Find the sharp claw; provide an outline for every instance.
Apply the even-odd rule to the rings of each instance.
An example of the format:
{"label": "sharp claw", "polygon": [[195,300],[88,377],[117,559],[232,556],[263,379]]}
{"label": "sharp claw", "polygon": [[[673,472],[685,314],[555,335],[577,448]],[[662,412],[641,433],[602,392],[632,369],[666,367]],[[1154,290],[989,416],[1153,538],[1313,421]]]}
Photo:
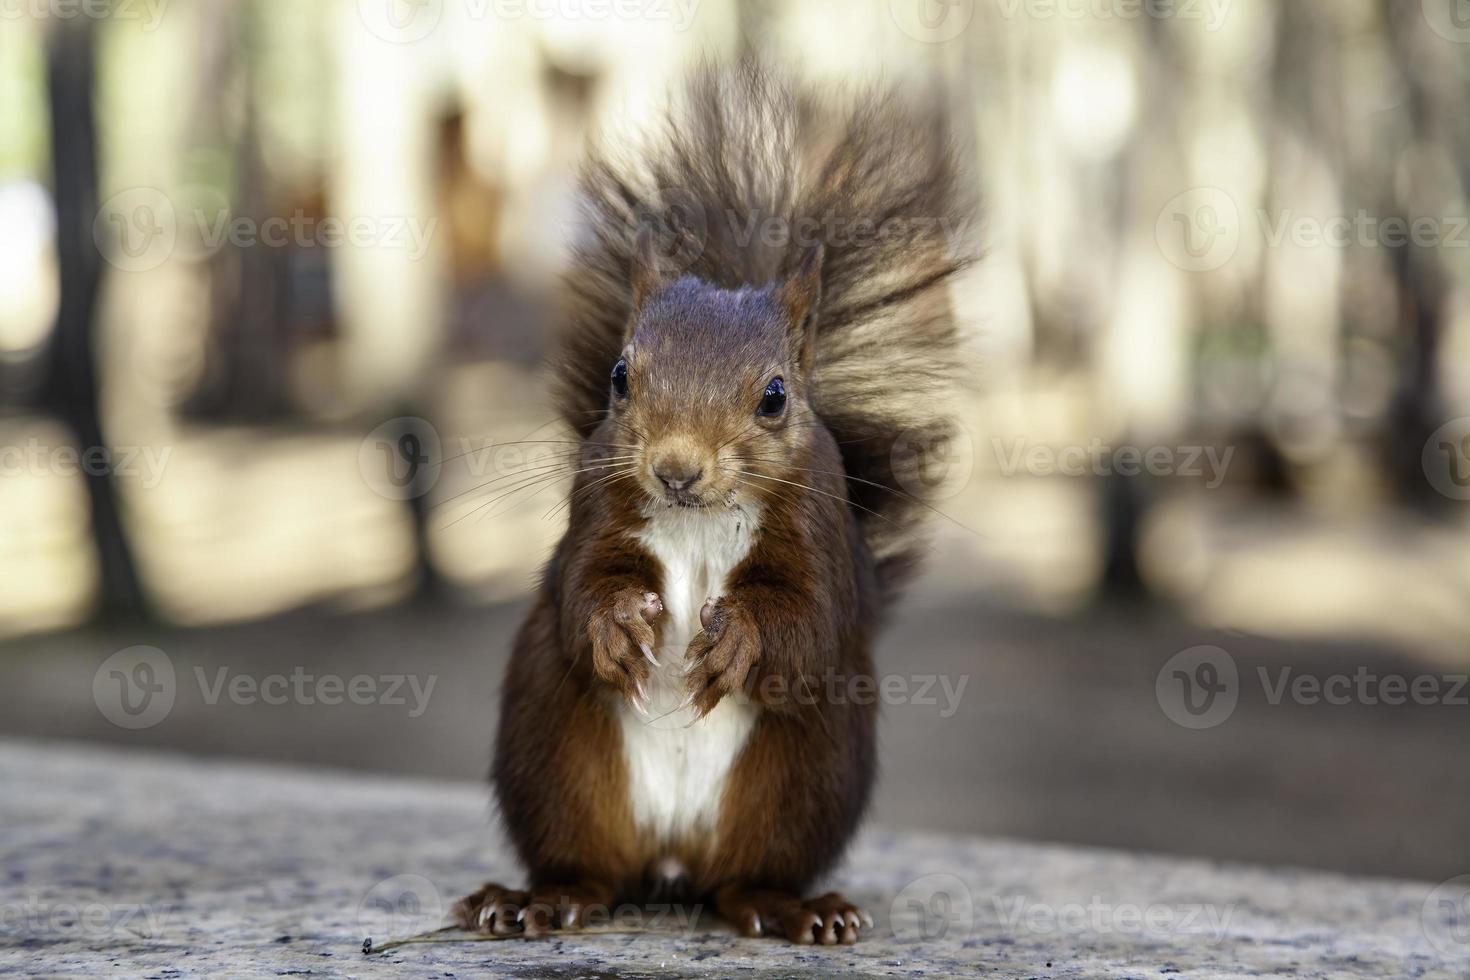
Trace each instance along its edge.
{"label": "sharp claw", "polygon": [[658,666],[658,662],[649,644],[643,643],[645,644],[640,644],[640,648],[648,661],[655,666]]}
{"label": "sharp claw", "polygon": [[640,610],[640,614],[645,621],[651,623],[659,617],[664,609],[663,604],[656,593],[646,592],[644,596],[644,607]]}

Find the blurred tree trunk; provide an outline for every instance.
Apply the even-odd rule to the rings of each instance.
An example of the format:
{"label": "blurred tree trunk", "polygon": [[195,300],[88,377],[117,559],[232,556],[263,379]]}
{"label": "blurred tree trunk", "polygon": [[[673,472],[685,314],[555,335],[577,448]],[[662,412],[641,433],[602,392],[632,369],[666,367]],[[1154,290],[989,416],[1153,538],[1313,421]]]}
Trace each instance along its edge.
{"label": "blurred tree trunk", "polygon": [[[227,240],[209,260],[211,309],[205,373],[182,408],[188,417],[202,421],[266,423],[288,419],[294,414],[288,378],[292,331],[298,320],[290,285],[292,243],[274,246],[260,239],[249,245]],[[231,221],[243,217],[257,233],[273,216],[291,220],[292,213],[277,214],[263,156],[257,90],[260,75],[258,3],[219,3],[200,29],[209,32],[204,44],[212,56],[205,65],[196,129],[207,132],[239,162],[234,185],[228,188]],[[237,125],[218,108],[230,100],[235,89],[241,104]]]}
{"label": "blurred tree trunk", "polygon": [[[69,427],[81,452],[105,445],[100,416],[96,365],[95,312],[102,272],[102,257],[93,237],[93,222],[99,212],[93,91],[95,54],[94,18],[54,20],[47,47],[47,72],[57,233],[60,297],[42,402]],[[83,477],[89,499],[91,528],[99,561],[99,616],[110,619],[146,616],[148,606],[124,531],[109,459],[102,466],[85,466]]]}
{"label": "blurred tree trunk", "polygon": [[[1437,370],[1447,295],[1439,249],[1409,242],[1392,249],[1390,264],[1397,292],[1399,322],[1394,333],[1403,340],[1395,390],[1386,421],[1389,477],[1401,500],[1422,507],[1445,503],[1426,479],[1421,454],[1425,442],[1446,418]],[[1454,153],[1455,119],[1463,113],[1463,102],[1447,107],[1448,123],[1441,126],[1442,114],[1425,75],[1437,68],[1417,55],[1415,41],[1423,29],[1418,9],[1411,12],[1390,5],[1386,14],[1389,43],[1400,69],[1406,95],[1404,110],[1410,137],[1401,152],[1390,159],[1391,166],[1400,162],[1402,154],[1443,141]],[[1394,207],[1386,212],[1411,222],[1427,214],[1412,175],[1399,187]],[[1392,168],[1384,177],[1394,188]]]}

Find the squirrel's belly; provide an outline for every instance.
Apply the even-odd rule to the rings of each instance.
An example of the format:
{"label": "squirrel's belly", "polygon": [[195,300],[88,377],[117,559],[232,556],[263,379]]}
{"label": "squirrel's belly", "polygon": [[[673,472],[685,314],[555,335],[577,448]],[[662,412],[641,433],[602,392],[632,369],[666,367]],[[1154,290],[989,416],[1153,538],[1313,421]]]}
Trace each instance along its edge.
{"label": "squirrel's belly", "polygon": [[715,831],[727,775],[743,748],[756,721],[757,709],[742,699],[726,698],[705,717],[697,720],[693,709],[681,707],[687,696],[684,652],[700,628],[700,611],[707,599],[722,595],[730,572],[743,560],[753,544],[758,515],[745,511],[708,512],[658,508],[650,516],[641,540],[661,565],[664,612],[657,655],[659,664],[649,672],[647,717],[620,701],[620,724],[631,808],[636,824],[662,841],[689,840]]}

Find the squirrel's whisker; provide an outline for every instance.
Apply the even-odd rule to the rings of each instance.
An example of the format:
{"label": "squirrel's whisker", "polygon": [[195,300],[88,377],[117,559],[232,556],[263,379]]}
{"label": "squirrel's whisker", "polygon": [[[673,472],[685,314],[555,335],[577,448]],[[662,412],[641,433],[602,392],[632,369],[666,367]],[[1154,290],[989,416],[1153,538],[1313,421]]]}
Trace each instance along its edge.
{"label": "squirrel's whisker", "polygon": [[891,523],[896,523],[889,518],[852,501],[848,497],[836,495],[802,483],[781,479],[749,471],[744,471],[744,475],[760,479],[771,480],[823,495],[846,503],[873,516]]}
{"label": "squirrel's whisker", "polygon": [[598,466],[580,470],[565,472],[559,468],[551,472],[535,475],[514,486],[504,490],[488,500],[479,503],[472,509],[444,526],[450,527],[485,508],[518,492],[541,484],[540,488],[533,492],[531,499],[564,476],[575,476],[581,473],[605,469],[606,467]]}
{"label": "squirrel's whisker", "polygon": [[483,483],[476,485],[435,502],[432,506],[436,508],[444,506],[464,496],[478,491],[487,489],[502,481],[522,478],[529,474],[564,468],[572,465],[572,459],[564,459],[555,462],[543,463],[532,466],[523,467],[517,472],[501,474]]}
{"label": "squirrel's whisker", "polygon": [[[507,446],[526,445],[563,445],[578,448],[569,451],[576,451],[587,444],[585,440],[522,440],[496,441],[492,440],[489,444],[444,457],[438,461],[440,466],[463,457],[496,450]],[[634,445],[603,443],[610,448],[637,449]]]}
{"label": "squirrel's whisker", "polygon": [[[553,477],[543,479],[539,481],[541,485],[522,501],[518,501],[516,506],[523,502],[528,502],[547,490],[552,486],[556,484],[556,479]],[[595,467],[587,470],[576,471],[573,475],[578,475],[582,473],[599,471],[607,467]],[[502,498],[513,494],[520,489],[528,489],[534,483],[524,487],[517,488],[502,494]],[[489,516],[489,512],[481,517]]]}
{"label": "squirrel's whisker", "polygon": [[601,478],[573,491],[566,499],[559,503],[543,515],[543,519],[548,519],[552,516],[562,507],[570,509],[570,505],[576,497],[600,486],[610,485],[623,479],[635,477],[637,472],[636,467],[630,466],[609,477]]}
{"label": "squirrel's whisker", "polygon": [[785,463],[778,457],[730,456],[729,459],[747,462],[776,462],[793,471],[836,476],[840,476],[849,481],[889,492],[900,498],[923,507],[969,533],[984,537],[983,533],[971,528],[955,518],[920,498],[905,491],[877,482],[853,476],[842,472],[794,466]]}

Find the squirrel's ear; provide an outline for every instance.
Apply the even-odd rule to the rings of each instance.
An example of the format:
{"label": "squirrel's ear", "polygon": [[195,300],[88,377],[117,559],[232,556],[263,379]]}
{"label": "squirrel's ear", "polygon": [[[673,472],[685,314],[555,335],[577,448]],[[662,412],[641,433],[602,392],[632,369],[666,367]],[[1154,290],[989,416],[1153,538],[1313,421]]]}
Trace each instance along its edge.
{"label": "squirrel's ear", "polygon": [[818,242],[803,254],[795,271],[778,289],[778,298],[788,319],[788,327],[794,350],[803,373],[809,371],[813,359],[816,319],[821,297],[821,275],[825,248]]}
{"label": "squirrel's ear", "polygon": [[649,298],[657,291],[661,284],[661,280],[657,256],[655,252],[652,230],[648,223],[640,224],[635,240],[630,273],[633,299],[631,313],[634,317],[640,312]]}

